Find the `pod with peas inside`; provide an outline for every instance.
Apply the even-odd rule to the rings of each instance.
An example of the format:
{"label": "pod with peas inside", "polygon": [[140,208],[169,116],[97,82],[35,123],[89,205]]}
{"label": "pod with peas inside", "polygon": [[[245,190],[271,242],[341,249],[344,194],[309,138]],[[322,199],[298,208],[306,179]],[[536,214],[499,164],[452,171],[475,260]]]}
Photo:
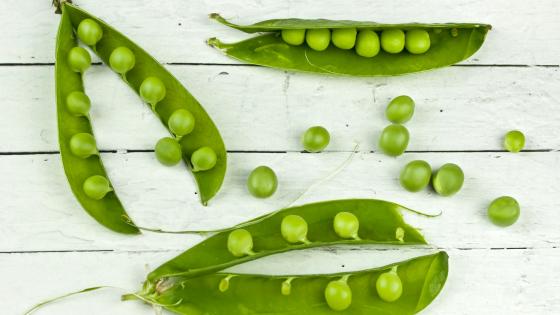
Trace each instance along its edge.
{"label": "pod with peas inside", "polygon": [[161,305],[166,309],[179,314],[230,314],[235,315],[269,313],[282,315],[294,314],[293,310],[297,309],[299,314],[366,314],[362,310],[374,310],[381,314],[414,314],[421,311],[437,297],[445,284],[448,273],[448,256],[444,251],[433,254],[419,257],[381,267],[350,272],[331,274],[287,275],[238,274],[225,272],[211,273],[192,277],[179,275],[162,279],[159,283],[158,288],[147,286],[135,296],[128,295],[128,299],[141,299],[155,305]]}
{"label": "pod with peas inside", "polygon": [[[221,136],[214,123],[201,105],[171,73],[144,50],[124,35],[103,21],[68,2],[61,3],[63,20],[67,21],[65,27],[71,32],[76,32],[78,39],[92,48],[93,52],[125,81],[154,112],[175,139],[177,145],[168,139],[163,141],[156,150],[156,155],[161,162],[167,165],[178,164],[178,156],[188,164],[193,166],[193,175],[197,183],[202,204],[206,204],[221,188],[226,173],[227,153]],[[88,52],[74,44],[71,48],[61,44],[59,39],[59,49],[72,49],[57,61],[57,65],[63,64],[78,74],[84,73],[92,62]],[[75,116],[85,116],[88,108],[86,98],[74,94],[67,106]],[[62,73],[59,85],[71,85],[62,82],[66,75]],[[83,84],[75,85],[74,90],[81,92]]]}
{"label": "pod with peas inside", "polygon": [[257,33],[261,35],[236,43],[225,43],[215,38],[208,39],[208,43],[233,58],[247,63],[287,70],[329,74],[364,76],[379,76],[396,75],[432,69],[451,65],[469,58],[481,47],[491,26],[486,24],[466,23],[426,24],[420,23],[388,24],[360,21],[314,19],[301,19],[293,18],[268,20],[249,25],[240,25],[229,22],[214,12],[210,17],[225,25],[247,33]]}

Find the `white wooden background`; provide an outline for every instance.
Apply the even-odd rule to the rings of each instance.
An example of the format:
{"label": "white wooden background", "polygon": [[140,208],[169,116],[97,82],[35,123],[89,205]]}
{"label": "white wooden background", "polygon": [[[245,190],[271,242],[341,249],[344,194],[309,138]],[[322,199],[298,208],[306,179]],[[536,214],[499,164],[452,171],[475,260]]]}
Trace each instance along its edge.
{"label": "white wooden background", "polygon": [[[166,131],[136,96],[105,67],[93,66],[86,76],[86,88],[93,102],[93,124],[105,164],[126,208],[138,224],[176,229],[226,227],[287,205],[337,198],[362,197],[386,199],[430,212],[444,211],[442,216],[431,220],[409,214],[406,219],[422,229],[429,242],[451,254],[448,285],[424,314],[560,314],[560,2],[554,1],[495,0],[301,1],[256,0],[227,1],[75,0],[77,4],[121,30],[164,63],[204,105],[220,129],[230,152],[229,170],[221,193],[207,208],[201,207],[191,175],[180,166],[169,168],[159,165],[150,149]],[[0,314],[18,314],[39,300],[102,283],[136,291],[148,271],[201,240],[198,236],[145,234],[137,237],[120,236],[101,227],[80,208],[70,191],[61,166],[57,141],[53,69],[55,38],[59,17],[54,15],[49,0],[4,0],[0,1],[0,104],[2,111],[0,122]],[[469,21],[491,23],[494,27],[480,52],[460,65],[425,73],[389,78],[353,78],[316,76],[241,65],[206,46],[204,40],[213,36],[232,41],[248,36],[208,20],[207,13],[218,12],[241,23],[281,17],[315,17],[396,22],[424,21],[431,22]],[[337,248],[283,254],[241,266],[235,270],[268,273],[335,271],[366,268],[434,250],[430,249]],[[401,167],[411,159],[425,159],[435,167],[447,162],[459,163],[467,174],[464,188],[456,197],[442,198],[429,191],[412,194],[400,188],[397,178]],[[397,159],[378,154],[376,144],[380,131],[387,123],[382,113],[389,99],[400,94],[409,94],[417,101],[417,112],[408,126],[412,136],[409,151]],[[134,302],[120,303],[119,292],[110,290],[69,299],[38,312],[44,314],[152,314],[150,307]],[[263,163],[277,171],[280,182],[278,192],[269,200],[257,200],[248,195],[244,183],[250,170]],[[517,225],[503,229],[490,224],[485,214],[486,205],[494,198],[505,194],[517,197],[523,209]],[[330,129],[332,142],[324,154],[302,154],[298,138],[307,127],[318,124]],[[516,155],[502,151],[502,134],[514,127],[527,134],[527,151]],[[360,150],[341,172],[324,181],[349,155],[357,142]]]}

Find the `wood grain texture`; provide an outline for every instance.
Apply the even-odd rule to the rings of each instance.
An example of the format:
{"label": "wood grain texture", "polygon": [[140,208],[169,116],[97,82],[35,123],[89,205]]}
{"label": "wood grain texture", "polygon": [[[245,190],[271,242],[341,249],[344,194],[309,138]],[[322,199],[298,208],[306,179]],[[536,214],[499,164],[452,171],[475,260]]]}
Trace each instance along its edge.
{"label": "wood grain texture", "polygon": [[[163,62],[214,63],[236,63],[205,45],[206,39],[216,36],[229,41],[243,40],[247,35],[218,24],[207,17],[209,13],[218,12],[238,23],[251,23],[273,18],[293,17],[365,20],[390,23],[411,22],[476,22],[493,24],[494,28],[481,50],[465,64],[513,64],[534,65],[538,64],[559,65],[560,43],[557,32],[560,26],[560,2],[553,0],[544,0],[534,4],[526,1],[518,0],[513,1],[503,0],[489,2],[482,0],[463,0],[448,2],[436,2],[428,0],[408,0],[373,2],[365,0],[338,1],[334,0],[316,1],[235,0],[219,1],[165,1],[135,0],[116,4],[109,0],[82,0],[74,2],[123,32]],[[0,13],[5,24],[3,39],[5,46],[0,52],[0,63],[22,63],[53,62],[54,38],[58,19],[53,13],[50,1],[21,0],[5,0],[0,3]]]}
{"label": "wood grain texture", "polygon": [[[102,284],[117,286],[125,289],[99,291],[65,300],[41,310],[36,314],[75,314],[92,315],[105,314],[112,315],[153,314],[153,310],[147,305],[136,302],[120,302],[120,294],[137,290],[144,279],[148,268],[152,268],[159,263],[176,254],[176,252],[126,252],[84,253],[63,253],[15,254],[0,256],[0,268],[5,272],[4,279],[10,286],[0,286],[0,294],[11,297],[10,303],[2,306],[5,314],[21,314],[26,308],[43,299],[87,287]],[[422,314],[446,315],[451,314],[479,314],[483,315],[506,314],[556,314],[560,306],[560,300],[556,293],[560,279],[560,271],[557,267],[560,257],[559,249],[503,250],[472,250],[464,251],[451,249],[449,253],[450,271],[448,281],[441,294]],[[241,272],[284,274],[297,270],[302,273],[317,272],[336,272],[369,268],[427,253],[419,250],[381,251],[366,247],[350,249],[334,248],[328,251],[309,250],[302,254],[289,253],[269,257],[232,269]],[[317,258],[324,262],[320,265],[316,264]],[[26,275],[21,275],[20,270],[26,270]]]}
{"label": "wood grain texture", "polygon": [[[377,140],[382,129],[389,123],[384,116],[385,107],[392,98],[402,94],[411,95],[417,103],[415,116],[407,125],[412,135],[409,149],[414,151],[469,150],[503,150],[502,137],[509,129],[520,129],[527,134],[527,150],[560,150],[560,112],[557,108],[560,103],[560,68],[447,68],[439,71],[399,77],[366,79],[333,77],[320,77],[304,74],[292,74],[256,67],[167,66],[204,106],[220,130],[229,151],[301,151],[300,136],[310,126],[323,125],[330,131],[332,140],[327,151],[351,151],[357,141],[362,151],[377,150]],[[0,126],[0,152],[39,151],[58,151],[52,67],[0,67],[0,84],[7,92],[1,106],[8,121]],[[92,100],[92,123],[100,149],[152,149],[159,138],[167,135],[166,131],[139,98],[107,67],[95,66],[85,76],[86,91]]]}
{"label": "wood grain texture", "polygon": [[[100,149],[118,152],[102,154],[113,183],[131,216],[140,224],[171,229],[223,228],[285,206],[329,199],[358,197],[386,199],[426,212],[444,211],[441,217],[430,219],[405,213],[408,222],[421,228],[429,243],[450,252],[450,278],[440,297],[422,314],[560,314],[560,228],[560,176],[557,170],[560,160],[560,1],[548,0],[538,2],[465,0],[449,2],[423,0],[373,1],[281,1],[263,0],[223,1],[75,0],[78,5],[116,27],[164,63],[205,107],[218,126],[230,152],[230,166],[223,189],[208,207],[200,206],[192,176],[180,165],[169,168],[159,164],[149,151],[167,133],[146,106],[106,66],[94,65],[85,77],[87,94],[92,98],[93,125]],[[202,240],[200,236],[144,233],[140,238],[117,235],[102,228],[81,209],[69,190],[58,154],[53,71],[55,36],[58,20],[48,0],[4,0],[0,2],[0,17],[3,22],[0,50],[0,198],[0,269],[5,285],[0,286],[1,314],[18,314],[37,301],[85,287],[106,284],[136,290],[148,271]],[[494,25],[482,50],[461,65],[429,72],[391,78],[349,78],[316,76],[241,65],[207,46],[205,40],[214,35],[231,42],[252,36],[221,26],[206,17],[216,11],[238,23],[250,23],[271,18],[292,17],[370,20],[385,22],[486,22]],[[330,272],[371,267],[435,250],[430,248],[352,247],[289,253],[238,266],[236,271],[269,273],[306,272]],[[405,162],[423,158],[436,168],[447,162],[459,163],[466,173],[465,187],[456,197],[442,198],[429,189],[415,194],[404,191],[396,179]],[[401,94],[409,94],[418,102],[414,118],[407,124],[412,136],[408,153],[396,159],[377,153],[377,136],[388,123],[383,114],[390,99]],[[119,292],[108,290],[66,300],[36,314],[153,314],[151,307],[134,302],[120,303]],[[278,192],[270,199],[256,200],[244,188],[248,172],[262,163],[276,170],[280,183]],[[518,223],[507,229],[490,224],[485,213],[489,201],[504,194],[516,197],[523,208]],[[300,134],[311,125],[325,125],[333,137],[327,153],[301,154]],[[502,152],[502,136],[512,128],[526,132],[528,152],[513,154]],[[359,151],[345,164],[357,143]]]}

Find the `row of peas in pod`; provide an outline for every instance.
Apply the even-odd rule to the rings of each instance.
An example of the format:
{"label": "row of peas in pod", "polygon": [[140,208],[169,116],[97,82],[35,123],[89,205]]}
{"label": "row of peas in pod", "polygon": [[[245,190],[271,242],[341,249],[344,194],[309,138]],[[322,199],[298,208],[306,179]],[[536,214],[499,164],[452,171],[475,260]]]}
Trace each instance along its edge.
{"label": "row of peas in pod", "polygon": [[421,29],[416,29],[404,31],[397,28],[391,28],[381,31],[379,35],[376,31],[367,29],[359,30],[355,28],[342,28],[336,29],[319,28],[315,29],[285,29],[281,31],[281,36],[284,41],[291,45],[301,45],[305,42],[311,49],[318,51],[322,51],[328,48],[331,43],[337,48],[346,50],[355,49],[356,54],[363,57],[374,57],[379,53],[382,48],[386,53],[395,54],[401,53],[404,49],[412,54],[423,54],[429,50],[431,41],[428,31]]}
{"label": "row of peas in pod", "polygon": [[[329,282],[324,290],[324,296],[327,303],[330,308],[336,311],[341,311],[346,309],[351,305],[352,299],[352,292],[347,283],[349,274],[336,280]],[[309,244],[313,241],[308,239],[308,225],[304,218],[298,215],[291,214],[284,217],[281,222],[279,229],[282,236],[286,242],[293,244]],[[393,302],[399,299],[403,291],[403,285],[397,273],[397,267],[395,266],[389,271],[381,274],[377,279],[374,285],[379,298],[387,302]],[[234,257],[241,257],[255,255],[253,240],[251,233],[245,229],[239,228],[230,232],[227,239],[227,249]],[[358,235],[360,223],[358,219],[353,213],[342,211],[334,215],[332,229],[340,239],[348,239],[361,240]],[[288,278],[281,286],[280,291],[283,295],[290,295],[292,278]],[[219,290],[222,292],[228,291],[230,276],[223,278],[219,285]],[[397,228],[395,237],[403,243],[405,231],[401,228]]]}
{"label": "row of peas in pod", "polygon": [[[182,137],[191,133],[195,127],[195,118],[191,112],[185,109],[177,109],[172,113],[167,122],[167,126],[175,138],[165,137],[159,140],[155,147],[155,154],[157,159],[163,164],[169,166],[178,164],[182,158],[182,150],[179,142]],[[164,99],[166,95],[166,88],[164,84],[158,77],[152,76],[148,76],[142,82],[138,91],[142,99],[149,104],[154,112],[158,103]],[[135,65],[135,57],[133,52],[127,47],[122,46],[114,49],[109,58],[109,64],[111,68],[122,76],[126,82],[126,73],[133,69]],[[191,161],[193,172],[211,170],[215,166],[217,159],[216,154],[212,148],[206,146],[200,148],[192,153],[190,161]],[[87,45],[94,46],[102,38],[103,34],[102,28],[93,19],[84,19],[79,25],[77,31],[78,37]],[[82,47],[83,52],[88,53]]]}

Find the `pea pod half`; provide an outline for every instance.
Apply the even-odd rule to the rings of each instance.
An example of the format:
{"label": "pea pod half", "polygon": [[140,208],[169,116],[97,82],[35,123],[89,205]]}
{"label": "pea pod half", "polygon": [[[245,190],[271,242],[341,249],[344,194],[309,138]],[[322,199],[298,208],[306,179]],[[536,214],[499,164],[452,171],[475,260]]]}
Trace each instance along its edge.
{"label": "pea pod half", "polygon": [[[360,76],[382,76],[397,75],[427,70],[451,65],[466,59],[475,53],[482,45],[491,25],[466,23],[426,24],[415,23],[405,24],[387,24],[342,20],[277,19],[264,21],[249,25],[238,25],[229,22],[216,13],[209,16],[225,25],[247,33],[264,32],[264,34],[237,43],[227,44],[213,37],[207,42],[231,57],[247,63],[288,70],[328,74]],[[288,31],[301,31],[299,38],[282,35]],[[331,30],[333,43],[329,45],[330,37]],[[335,37],[335,30],[342,35]]]}
{"label": "pea pod half", "polygon": [[[94,20],[101,28],[103,36],[92,47],[94,51],[105,64],[111,65],[112,69],[120,73],[125,82],[148,103],[167,128],[171,115],[179,110],[186,110],[192,114],[196,123],[195,127],[185,135],[178,135],[177,139],[181,145],[183,161],[192,166],[190,157],[199,149],[212,150],[216,156],[216,162],[211,169],[193,172],[199,189],[201,201],[205,205],[219,191],[225,176],[227,159],[225,146],[220,134],[214,123],[200,104],[175,77],[143,49],[125,36],[101,20],[65,1],[63,5],[73,27],[77,29],[81,22],[86,19]],[[118,52],[118,58],[111,59],[112,52]]]}
{"label": "pea pod half", "polygon": [[159,267],[148,275],[148,285],[161,281],[165,278],[176,276],[193,277],[218,271],[231,266],[262,257],[291,250],[338,244],[370,244],[374,243],[393,244],[427,244],[422,235],[414,228],[404,222],[400,211],[407,208],[391,202],[371,199],[349,199],[322,202],[284,209],[219,232]]}
{"label": "pea pod half", "polygon": [[110,187],[107,175],[97,149],[88,112],[89,108],[89,98],[85,95],[82,78],[83,72],[89,65],[89,55],[86,51],[79,48],[74,33],[68,10],[64,7],[57,36],[55,73],[56,85],[58,131],[61,157],[65,173],[73,193],[86,211],[101,224],[114,231],[129,234],[140,233],[136,227],[128,223],[129,219],[127,214],[115,192]]}
{"label": "pea pod half", "polygon": [[[420,312],[435,299],[445,284],[448,273],[448,256],[444,251],[416,258],[379,268],[336,274],[279,276],[216,273],[194,278],[186,277],[174,277],[162,282],[153,290],[140,292],[136,295],[126,295],[125,299],[141,298],[146,302],[162,306],[178,314],[206,314],[210,315],[227,314],[350,314],[354,315],[377,314],[381,315],[400,314],[414,314]],[[382,299],[376,284],[381,275],[395,269],[402,285],[402,293],[396,300],[389,302]],[[327,293],[327,287],[333,283],[341,286],[331,288],[332,294]]]}

